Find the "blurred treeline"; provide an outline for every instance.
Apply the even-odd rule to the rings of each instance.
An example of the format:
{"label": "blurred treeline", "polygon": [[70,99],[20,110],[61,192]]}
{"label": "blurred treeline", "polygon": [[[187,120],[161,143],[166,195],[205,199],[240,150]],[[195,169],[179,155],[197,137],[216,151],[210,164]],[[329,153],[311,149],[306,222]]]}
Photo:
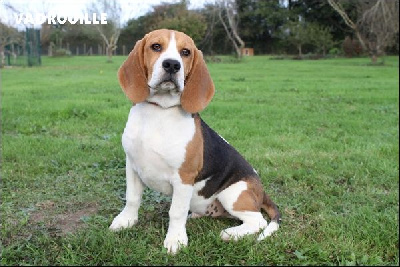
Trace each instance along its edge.
{"label": "blurred treeline", "polygon": [[[254,48],[254,54],[293,54],[302,57],[306,55],[318,56],[333,55],[343,55],[348,56],[359,55],[363,53],[362,49],[352,30],[345,23],[338,13],[329,5],[328,1],[304,0],[235,0],[235,16],[238,34],[248,48]],[[192,37],[199,48],[207,55],[224,54],[235,54],[235,49],[224,28],[219,15],[224,15],[218,2],[205,4],[202,8],[190,11],[188,1],[182,0],[181,2],[169,3],[161,3],[152,7],[150,11],[144,15],[137,18],[132,18],[118,28],[119,37],[115,47],[111,48],[114,54],[127,54],[139,39],[152,30],[162,28],[167,28],[182,31]],[[59,51],[71,54],[105,54],[106,46],[102,37],[93,25],[72,24],[67,23],[62,25],[53,25],[43,24],[41,30],[41,46],[43,54],[47,54],[51,46],[53,51]],[[348,16],[355,20],[361,14],[357,14],[357,1],[344,1],[343,6]],[[398,53],[398,36],[395,44],[387,49],[386,53]],[[110,27],[110,31],[116,27],[111,23],[106,27]]]}
{"label": "blurred treeline", "polygon": [[[346,36],[354,40],[352,31],[344,24],[343,20],[332,8],[327,2],[310,0],[287,1],[269,0],[236,0],[238,24],[238,32],[247,47],[254,48],[255,54],[298,54],[298,42],[302,42],[302,53],[323,53],[323,48],[316,39],[325,38],[322,42],[327,43],[328,48],[326,52],[338,53],[337,49],[341,49]],[[126,26],[122,29],[118,43],[118,51],[124,45],[132,49],[136,41],[141,38],[148,32],[154,29],[165,28],[180,30],[191,36],[203,53],[210,55],[217,54],[234,54],[234,48],[226,33],[218,16],[219,8],[218,4],[206,4],[203,8],[189,11],[187,1],[173,4],[165,3],[154,6],[152,10],[141,17],[129,20]],[[303,36],[293,36],[288,34],[290,27],[300,27],[308,29]],[[352,14],[352,4],[347,2],[346,9]]]}

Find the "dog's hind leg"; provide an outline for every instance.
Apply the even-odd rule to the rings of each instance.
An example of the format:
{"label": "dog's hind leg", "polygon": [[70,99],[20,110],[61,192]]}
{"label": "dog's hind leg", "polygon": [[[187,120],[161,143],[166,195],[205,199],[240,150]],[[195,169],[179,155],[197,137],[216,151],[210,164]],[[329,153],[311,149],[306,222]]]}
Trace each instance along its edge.
{"label": "dog's hind leg", "polygon": [[259,241],[264,239],[269,236],[274,232],[278,230],[281,219],[281,215],[277,207],[274,203],[264,191],[263,202],[261,206],[267,213],[271,220],[271,221],[268,225],[262,232],[259,236],[258,239]]}
{"label": "dog's hind leg", "polygon": [[272,227],[270,230],[267,222],[262,215],[260,211],[264,201],[264,192],[261,183],[258,178],[250,178],[235,183],[230,186],[219,193],[218,199],[229,214],[239,219],[243,222],[241,225],[223,230],[220,235],[223,240],[236,240],[246,235],[258,233],[261,229],[269,229],[266,233],[265,237],[273,233],[271,232],[278,230]]}

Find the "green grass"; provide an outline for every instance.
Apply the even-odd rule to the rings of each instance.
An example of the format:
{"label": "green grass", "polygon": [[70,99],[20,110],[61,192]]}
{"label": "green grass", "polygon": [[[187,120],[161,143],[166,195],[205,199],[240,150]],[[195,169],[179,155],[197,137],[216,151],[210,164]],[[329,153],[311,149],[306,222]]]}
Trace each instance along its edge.
{"label": "green grass", "polygon": [[2,112],[1,265],[373,265],[399,265],[399,193],[399,73],[398,57],[387,57],[385,66],[370,66],[367,58],[308,61],[271,60],[263,55],[245,59],[242,63],[210,63],[209,68],[216,87],[216,95],[202,115],[203,119],[242,153],[261,175],[265,189],[278,205],[283,216],[283,222],[278,232],[267,240],[257,243],[252,236],[236,242],[222,242],[219,237],[220,230],[240,223],[232,220],[204,218],[187,221],[189,246],[175,256],[169,256],[162,247],[168,224],[169,198],[149,190],[145,191],[137,225],[118,233],[111,233],[107,227],[124,206],[125,185],[124,168],[125,159],[120,140],[131,105],[120,89],[116,76],[117,69],[125,58],[116,56],[110,65],[101,57],[43,58],[43,67],[1,69]]}

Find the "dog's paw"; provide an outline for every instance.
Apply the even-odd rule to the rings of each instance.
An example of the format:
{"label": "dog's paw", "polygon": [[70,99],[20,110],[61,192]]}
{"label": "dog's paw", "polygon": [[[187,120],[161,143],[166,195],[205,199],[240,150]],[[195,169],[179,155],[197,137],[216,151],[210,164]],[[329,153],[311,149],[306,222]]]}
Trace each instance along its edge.
{"label": "dog's paw", "polygon": [[220,236],[224,241],[231,241],[229,240],[235,241],[247,235],[256,233],[261,229],[259,228],[261,227],[248,224],[243,224],[238,226],[225,229],[226,230],[221,231]]}
{"label": "dog's paw", "polygon": [[196,213],[191,212],[193,213],[189,214],[187,218],[190,219],[194,219],[198,218],[203,217],[203,215]]}
{"label": "dog's paw", "polygon": [[129,228],[136,224],[138,220],[137,217],[138,216],[133,216],[133,215],[125,211],[123,211],[116,217],[115,217],[112,223],[109,228],[109,229],[113,231],[118,231],[127,228]]}
{"label": "dog's paw", "polygon": [[259,236],[257,240],[260,241],[270,236],[276,231],[279,229],[279,224],[277,222],[273,221],[272,221],[262,232]]}
{"label": "dog's paw", "polygon": [[180,232],[172,233],[167,233],[167,235],[164,241],[164,246],[168,251],[168,253],[172,254],[176,254],[181,248],[187,246],[188,242],[187,233],[184,231]]}

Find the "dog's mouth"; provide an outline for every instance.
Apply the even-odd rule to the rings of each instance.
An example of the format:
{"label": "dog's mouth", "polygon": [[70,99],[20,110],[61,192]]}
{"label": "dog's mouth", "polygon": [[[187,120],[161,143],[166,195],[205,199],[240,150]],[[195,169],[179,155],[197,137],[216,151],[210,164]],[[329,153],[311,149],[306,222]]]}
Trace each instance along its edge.
{"label": "dog's mouth", "polygon": [[171,77],[167,77],[160,82],[160,83],[156,85],[153,89],[159,92],[160,93],[174,92],[178,92],[180,90],[179,87],[178,83],[174,77],[170,76]]}
{"label": "dog's mouth", "polygon": [[165,91],[170,91],[176,89],[178,86],[175,81],[171,80],[167,80],[162,82],[156,87],[160,89],[158,90]]}

